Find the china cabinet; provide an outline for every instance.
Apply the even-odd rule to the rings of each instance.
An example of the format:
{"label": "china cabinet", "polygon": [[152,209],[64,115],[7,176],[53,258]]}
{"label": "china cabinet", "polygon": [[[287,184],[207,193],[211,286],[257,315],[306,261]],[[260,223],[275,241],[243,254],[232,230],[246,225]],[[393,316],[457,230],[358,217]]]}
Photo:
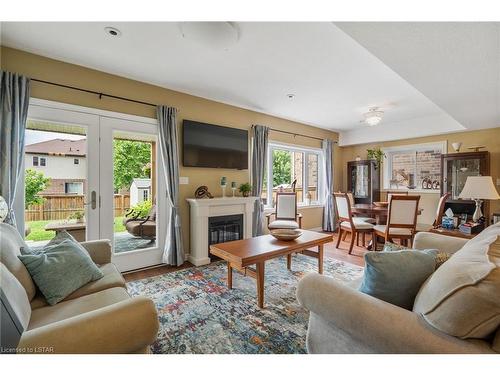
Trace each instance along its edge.
{"label": "china cabinet", "polygon": [[372,203],[380,200],[380,171],[375,161],[373,160],[360,160],[358,161],[351,161],[347,163],[348,191],[353,193],[355,203]]}
{"label": "china cabinet", "polygon": [[[486,151],[470,152],[446,154],[441,154],[441,163],[442,169],[441,180],[441,194],[450,193],[451,195],[444,209],[451,208],[455,214],[465,214],[472,215],[475,209],[475,202],[471,200],[467,200],[459,199],[459,196],[465,184],[468,176],[486,176],[490,175],[490,154]],[[488,203],[486,200],[483,204],[482,210],[487,216],[488,210]]]}

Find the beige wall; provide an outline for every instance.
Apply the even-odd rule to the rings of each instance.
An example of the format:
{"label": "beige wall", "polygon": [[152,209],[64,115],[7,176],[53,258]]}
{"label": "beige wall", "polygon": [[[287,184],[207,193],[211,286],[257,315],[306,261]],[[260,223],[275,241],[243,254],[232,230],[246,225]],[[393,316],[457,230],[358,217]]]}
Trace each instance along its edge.
{"label": "beige wall", "polygon": [[[347,187],[347,162],[355,159],[359,155],[362,159],[366,159],[366,150],[370,148],[379,147],[386,147],[442,141],[447,141],[449,154],[454,152],[451,144],[455,142],[463,142],[461,151],[468,151],[467,147],[478,145],[486,146],[486,151],[490,151],[490,170],[494,183],[496,183],[496,179],[500,178],[500,127],[490,129],[425,137],[396,141],[359,145],[340,148],[341,160],[341,180],[338,184],[345,190]],[[419,222],[432,223],[434,219],[434,214],[439,198],[439,194],[431,193],[419,193],[421,196],[420,207],[424,210],[422,214],[419,218]],[[496,212],[500,212],[500,201],[494,201],[490,203],[490,214]]]}
{"label": "beige wall", "polygon": [[[323,138],[338,139],[338,134],[298,123],[216,102],[113,75],[9,48],[2,47],[0,56],[2,69],[23,74],[35,78],[65,84],[114,95],[127,97],[143,101],[169,105],[178,108],[180,112],[178,120],[179,125],[183,119],[188,119],[249,130],[252,124],[261,124],[275,128]],[[95,95],[33,82],[32,89],[32,97],[125,113],[155,118],[154,108],[138,104],[103,97],[101,100]],[[217,196],[221,194],[218,182],[221,176],[226,176],[229,182],[234,181],[241,183],[250,181],[248,171],[242,171],[222,169],[190,168],[181,167],[180,175],[189,178],[189,185],[180,185],[181,214],[186,252],[189,250],[189,209],[185,199],[193,196],[196,188],[201,185],[207,185],[210,191]],[[320,141],[302,137],[295,137],[281,133],[271,132],[270,138],[277,141],[307,146],[320,147]],[[321,227],[322,208],[303,209],[303,228]],[[336,169],[336,181],[340,181],[340,169]],[[335,156],[335,162],[339,163],[341,157]]]}

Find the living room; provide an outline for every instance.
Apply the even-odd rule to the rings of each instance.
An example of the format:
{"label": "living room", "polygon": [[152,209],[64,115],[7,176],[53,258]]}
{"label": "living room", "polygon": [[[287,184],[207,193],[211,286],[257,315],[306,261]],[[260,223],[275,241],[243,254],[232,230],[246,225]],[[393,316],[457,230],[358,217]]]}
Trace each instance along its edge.
{"label": "living room", "polygon": [[[361,22],[348,15],[333,22],[299,16],[271,22],[226,15],[236,21],[198,22],[188,16],[157,22],[136,21],[37,22],[44,18],[2,20],[0,54],[2,79],[0,228],[2,275],[2,352],[24,354],[369,354],[498,354],[500,314],[499,282],[500,188],[500,27],[498,22],[452,22]],[[397,16],[366,21],[409,21]],[[284,364],[277,355],[275,365]]]}

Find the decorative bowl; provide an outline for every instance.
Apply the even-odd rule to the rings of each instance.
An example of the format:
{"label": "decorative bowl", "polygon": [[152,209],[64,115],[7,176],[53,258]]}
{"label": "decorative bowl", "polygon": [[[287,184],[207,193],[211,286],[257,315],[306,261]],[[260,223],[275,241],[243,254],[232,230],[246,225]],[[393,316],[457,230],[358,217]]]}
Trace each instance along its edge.
{"label": "decorative bowl", "polygon": [[378,207],[388,207],[389,203],[390,202],[373,202],[374,205]]}
{"label": "decorative bowl", "polygon": [[270,234],[276,238],[277,239],[283,241],[292,241],[296,239],[302,235],[302,231],[297,229],[272,229],[274,230],[270,230]]}

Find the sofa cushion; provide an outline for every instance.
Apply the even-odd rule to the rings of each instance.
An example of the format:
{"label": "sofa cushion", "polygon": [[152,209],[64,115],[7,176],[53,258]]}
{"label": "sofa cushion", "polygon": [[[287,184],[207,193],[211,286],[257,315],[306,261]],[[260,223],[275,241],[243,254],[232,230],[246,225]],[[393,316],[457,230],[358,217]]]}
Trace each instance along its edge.
{"label": "sofa cushion", "polygon": [[486,229],[479,235],[470,241],[457,252],[427,280],[417,295],[414,307],[415,312],[421,314],[428,323],[435,328],[450,335],[464,339],[469,338],[486,338],[498,328],[500,323],[500,226],[497,224]]}
{"label": "sofa cushion", "polygon": [[4,264],[0,263],[0,286],[2,293],[6,298],[14,313],[24,329],[26,329],[30,320],[31,312],[30,304],[25,290],[18,280],[7,268]]}
{"label": "sofa cushion", "polygon": [[19,258],[25,265],[33,279],[49,304],[53,305],[67,297],[68,295],[89,282],[103,277],[103,273],[99,269],[92,260],[86,250],[82,250],[82,246],[70,240],[65,240],[52,246],[46,246],[42,250],[24,255],[20,255]]}
{"label": "sofa cushion", "polygon": [[114,288],[108,289],[75,299],[61,302],[56,305],[42,307],[32,311],[31,318],[28,328],[29,330],[66,319],[78,315],[99,309],[103,307],[109,306],[119,302],[130,298],[130,297],[125,288]]}
{"label": "sofa cushion", "polygon": [[[444,252],[438,251],[436,248],[435,260],[436,264],[435,265],[435,269],[439,268],[445,262],[451,257],[451,254]],[[387,252],[388,251],[392,251],[407,250],[420,251],[416,249],[411,249],[404,246],[387,241],[384,245],[383,251]],[[427,249],[422,249],[425,250],[429,250]]]}
{"label": "sofa cushion", "polygon": [[18,233],[17,229],[6,223],[0,223],[0,260],[6,267],[18,280],[24,288],[30,301],[33,299],[36,293],[36,287],[28,271],[23,263],[18,259],[18,255],[20,255],[20,248],[27,245]]}
{"label": "sofa cushion", "polygon": [[399,250],[401,251],[379,252],[371,252],[365,253],[365,267],[363,279],[359,290],[364,293],[370,295],[379,299],[406,309],[412,309],[415,297],[424,282],[435,270],[435,262],[436,250],[424,250],[420,251],[408,250]]}
{"label": "sofa cushion", "polygon": [[[63,300],[64,301],[95,293],[99,291],[116,287],[125,287],[125,281],[121,274],[117,269],[115,265],[111,263],[98,266],[104,276],[98,280],[92,281],[86,284],[72,293]],[[45,299],[41,293],[37,293],[36,297],[31,302],[31,308],[36,309],[48,305]]]}

